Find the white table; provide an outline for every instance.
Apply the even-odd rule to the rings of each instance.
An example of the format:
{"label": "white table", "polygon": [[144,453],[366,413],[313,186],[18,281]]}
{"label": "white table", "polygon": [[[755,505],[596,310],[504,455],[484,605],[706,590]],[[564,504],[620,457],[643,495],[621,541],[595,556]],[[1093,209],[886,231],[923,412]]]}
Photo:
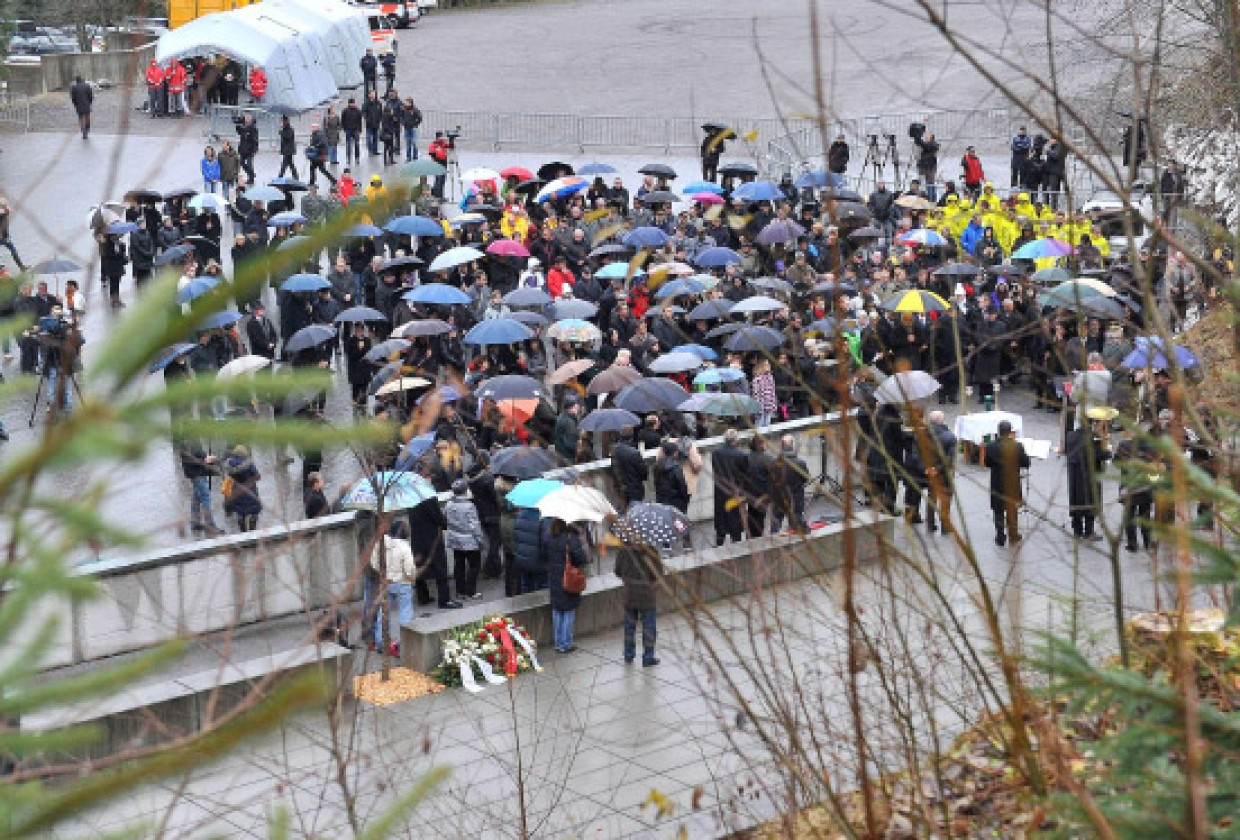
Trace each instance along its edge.
{"label": "white table", "polygon": [[986,436],[997,437],[999,424],[1003,421],[1009,422],[1013,431],[1017,437],[1021,437],[1023,430],[1023,420],[1021,416],[1013,413],[996,410],[961,415],[956,418],[954,431],[958,440],[966,441],[975,445],[982,445]]}

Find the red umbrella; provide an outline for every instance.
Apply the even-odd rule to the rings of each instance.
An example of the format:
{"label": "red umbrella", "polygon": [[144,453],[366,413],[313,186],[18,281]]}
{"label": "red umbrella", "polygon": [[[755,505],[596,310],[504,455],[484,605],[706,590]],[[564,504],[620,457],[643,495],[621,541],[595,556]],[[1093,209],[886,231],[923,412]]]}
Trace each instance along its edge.
{"label": "red umbrella", "polygon": [[529,258],[530,253],[526,247],[521,243],[517,241],[509,239],[499,239],[494,241],[486,248],[486,252],[493,255],[507,257]]}
{"label": "red umbrella", "polygon": [[515,177],[520,181],[526,181],[534,179],[534,174],[529,170],[523,167],[517,166],[511,166],[500,171],[500,175],[506,179],[510,177]]}

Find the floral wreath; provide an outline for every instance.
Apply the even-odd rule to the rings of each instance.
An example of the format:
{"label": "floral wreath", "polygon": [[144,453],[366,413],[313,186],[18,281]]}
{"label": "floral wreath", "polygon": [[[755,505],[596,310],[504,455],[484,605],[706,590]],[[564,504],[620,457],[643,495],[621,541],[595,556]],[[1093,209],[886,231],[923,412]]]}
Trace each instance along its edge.
{"label": "floral wreath", "polygon": [[510,617],[495,615],[478,622],[457,628],[443,641],[441,662],[431,676],[444,686],[462,686],[471,692],[483,691],[475,678],[475,668],[488,684],[502,684],[510,677],[532,670],[537,673],[543,671],[536,657],[536,644],[528,632]]}

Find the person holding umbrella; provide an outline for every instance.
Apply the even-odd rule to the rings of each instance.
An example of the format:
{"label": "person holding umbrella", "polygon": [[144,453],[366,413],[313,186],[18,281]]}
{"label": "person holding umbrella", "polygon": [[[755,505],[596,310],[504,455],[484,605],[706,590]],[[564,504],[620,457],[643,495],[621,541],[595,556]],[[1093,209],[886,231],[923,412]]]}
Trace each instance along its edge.
{"label": "person holding umbrella", "polygon": [[541,553],[542,565],[546,570],[552,616],[554,649],[563,654],[572,653],[576,648],[573,639],[576,611],[581,601],[581,593],[567,591],[564,586],[565,573],[569,565],[582,570],[587,564],[586,542],[580,528],[575,524],[555,518],[548,518],[543,521],[541,527]]}
{"label": "person holding umbrella", "polygon": [[615,564],[615,574],[622,580],[624,595],[624,631],[623,656],[626,663],[633,663],[636,658],[636,630],[639,621],[642,627],[642,667],[656,667],[660,661],[656,654],[657,630],[657,595],[665,571],[659,551],[647,543],[637,529],[623,519],[612,524],[612,533],[619,541]]}
{"label": "person holding umbrella", "polygon": [[208,453],[200,442],[182,441],[177,448],[183,474],[191,482],[190,519],[190,532],[203,533],[208,537],[217,537],[224,533],[214,522],[212,511],[210,493],[210,479],[218,470],[216,457]]}
{"label": "person holding umbrella", "polygon": [[120,298],[120,284],[125,272],[125,268],[129,261],[125,245],[119,235],[105,234],[100,239],[101,270],[102,280],[109,292],[112,308],[120,308],[124,306]]}

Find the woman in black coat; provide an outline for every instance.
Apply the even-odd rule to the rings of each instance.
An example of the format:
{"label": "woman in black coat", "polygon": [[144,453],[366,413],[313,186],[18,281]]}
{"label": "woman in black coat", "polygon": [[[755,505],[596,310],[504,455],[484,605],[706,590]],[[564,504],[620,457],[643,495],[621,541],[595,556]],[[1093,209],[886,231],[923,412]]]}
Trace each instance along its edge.
{"label": "woman in black coat", "polygon": [[127,250],[119,236],[105,234],[100,244],[101,258],[101,275],[108,287],[112,307],[117,308],[123,305],[120,298],[120,283],[125,273],[128,262]]}
{"label": "woman in black coat", "polygon": [[354,333],[343,342],[347,366],[347,377],[350,384],[354,407],[359,409],[365,407],[367,396],[367,390],[374,369],[363,359],[373,346],[373,342],[366,334],[365,325],[357,324],[354,329]]}
{"label": "woman in black coat", "polygon": [[299,178],[294,159],[296,147],[295,133],[288,116],[283,116],[281,126],[279,130],[279,149],[281,156],[281,165],[277,177],[284,177],[286,170],[291,172],[291,176],[295,179]]}
{"label": "woman in black coat", "polygon": [[563,578],[567,563],[582,569],[587,562],[584,538],[576,526],[557,519],[544,519],[541,550],[548,577],[554,644],[557,651],[567,653],[575,649],[573,642],[573,630],[575,622],[575,612],[581,601],[581,595],[566,592],[563,588]]}
{"label": "woman in black coat", "polygon": [[457,609],[464,605],[451,598],[447,570],[447,559],[443,533],[447,523],[437,497],[432,496],[408,511],[408,522],[411,534],[410,543],[415,562],[420,570],[416,585],[417,603],[425,605],[431,602],[427,578],[435,580],[438,599],[438,606],[442,609]]}

